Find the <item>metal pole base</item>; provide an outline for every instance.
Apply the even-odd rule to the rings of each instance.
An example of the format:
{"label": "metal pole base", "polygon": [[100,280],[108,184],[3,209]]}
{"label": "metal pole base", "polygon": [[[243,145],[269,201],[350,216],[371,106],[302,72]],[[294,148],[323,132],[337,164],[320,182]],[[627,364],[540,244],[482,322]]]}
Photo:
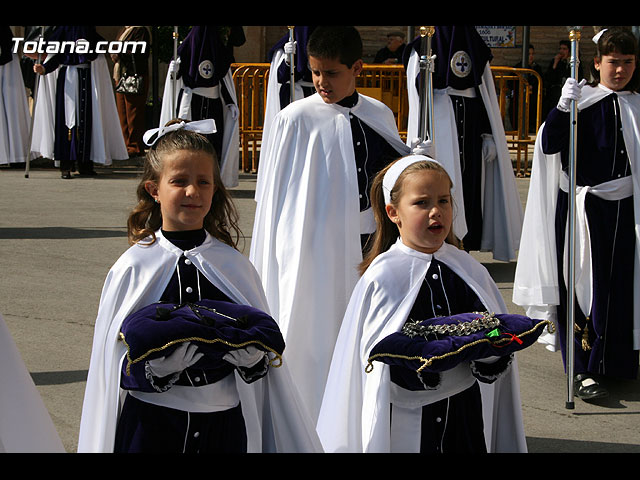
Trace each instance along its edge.
{"label": "metal pole base", "polygon": [[567,401],[565,405],[565,408],[571,410],[573,410],[575,406],[575,403],[572,401]]}

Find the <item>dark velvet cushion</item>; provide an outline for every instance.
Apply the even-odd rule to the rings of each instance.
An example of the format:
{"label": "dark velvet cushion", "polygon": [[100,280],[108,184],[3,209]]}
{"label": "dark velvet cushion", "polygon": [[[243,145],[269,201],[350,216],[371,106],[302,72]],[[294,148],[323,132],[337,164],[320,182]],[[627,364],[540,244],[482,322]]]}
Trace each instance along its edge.
{"label": "dark velvet cushion", "polygon": [[485,312],[473,312],[419,321],[408,320],[402,330],[386,337],[372,348],[368,361],[367,372],[373,368],[373,361],[378,361],[394,366],[401,366],[417,372],[442,372],[453,368],[461,362],[468,362],[494,356],[502,357],[528,347],[534,343],[547,325],[552,326],[550,321],[532,319],[523,315],[511,314],[489,314]]}
{"label": "dark velvet cushion", "polygon": [[221,363],[228,364],[222,358],[227,352],[252,345],[275,356],[272,366],[278,366],[285,347],[284,339],[276,322],[271,316],[256,308],[222,301],[203,300],[195,303],[178,304],[162,302],[151,304],[130,315],[124,320],[121,328],[120,339],[126,346],[125,372],[129,372],[131,366],[139,362],[170,355],[181,343],[188,341],[198,345],[198,351],[206,354],[192,367],[204,369],[216,369],[221,367]]}

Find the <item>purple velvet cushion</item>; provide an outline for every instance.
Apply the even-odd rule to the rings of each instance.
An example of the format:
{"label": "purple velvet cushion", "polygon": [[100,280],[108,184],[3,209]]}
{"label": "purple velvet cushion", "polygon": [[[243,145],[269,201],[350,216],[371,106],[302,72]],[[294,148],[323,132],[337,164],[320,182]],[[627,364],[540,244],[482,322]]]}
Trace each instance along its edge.
{"label": "purple velvet cushion", "polygon": [[511,314],[489,314],[485,312],[474,312],[434,318],[422,321],[408,320],[401,331],[389,335],[374,346],[370,353],[368,371],[373,367],[372,361],[379,361],[390,365],[401,366],[417,372],[440,372],[448,370],[463,362],[468,362],[494,356],[504,356],[528,347],[534,343],[547,325],[552,325],[549,321],[532,319],[523,315]]}
{"label": "purple velvet cushion", "polygon": [[202,369],[219,368],[223,357],[228,351],[252,345],[257,348],[274,354],[279,361],[286,345],[276,321],[263,311],[250,306],[221,301],[203,300],[196,303],[178,304],[160,302],[151,304],[128,316],[121,326],[120,340],[124,342],[127,348],[127,368],[135,363],[168,355],[181,343],[189,341],[198,345],[198,351],[206,354],[193,366]]}

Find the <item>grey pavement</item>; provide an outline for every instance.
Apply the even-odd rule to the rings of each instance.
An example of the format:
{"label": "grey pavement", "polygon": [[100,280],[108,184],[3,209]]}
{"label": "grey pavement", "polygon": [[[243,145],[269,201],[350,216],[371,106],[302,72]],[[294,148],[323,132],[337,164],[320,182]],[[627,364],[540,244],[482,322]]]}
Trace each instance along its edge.
{"label": "grey pavement", "polygon": [[[117,164],[116,167],[98,169],[98,177],[62,180],[56,169],[32,167],[28,179],[22,169],[0,168],[0,310],[50,414],[67,451],[75,452],[97,306],[106,273],[119,255],[127,249],[126,222],[128,211],[134,205],[138,171],[133,165]],[[573,408],[567,408],[567,383],[559,353],[551,353],[538,343],[518,354],[523,414],[529,453],[640,453],[640,383],[636,381],[618,381],[610,383],[611,395],[598,404],[575,400]],[[243,251],[248,254],[253,224],[255,175],[241,174],[240,185],[231,191],[239,211],[244,238]],[[511,300],[515,263],[494,262],[489,253],[473,253],[489,269],[512,313],[523,313]],[[518,177],[517,183],[524,204],[529,181]]]}

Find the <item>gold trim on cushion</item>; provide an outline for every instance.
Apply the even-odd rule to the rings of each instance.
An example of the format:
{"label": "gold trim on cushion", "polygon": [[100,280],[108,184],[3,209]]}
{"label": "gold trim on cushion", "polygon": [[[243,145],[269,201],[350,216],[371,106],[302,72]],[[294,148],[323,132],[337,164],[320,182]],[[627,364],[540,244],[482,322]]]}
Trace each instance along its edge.
{"label": "gold trim on cushion", "polygon": [[[272,348],[260,341],[254,340],[249,341],[238,344],[234,344],[228,341],[219,338],[213,339],[207,339],[200,337],[189,337],[173,340],[160,347],[153,348],[149,350],[135,359],[132,359],[130,355],[130,347],[125,338],[125,336],[121,331],[118,338],[124,343],[127,348],[127,355],[126,355],[128,363],[126,369],[126,375],[130,376],[130,366],[143,360],[151,354],[162,351],[176,344],[185,342],[194,341],[211,344],[216,343],[222,343],[233,348],[243,348],[251,344],[259,345],[269,352],[273,353],[275,357],[269,359],[269,367],[278,368],[282,365],[282,356]],[[274,363],[277,359],[278,363]]]}
{"label": "gold trim on cushion", "polygon": [[556,331],[552,322],[548,320],[542,320],[536,324],[533,328],[520,334],[496,340],[492,340],[488,338],[480,339],[464,345],[455,351],[440,355],[431,357],[427,359],[420,356],[407,356],[399,354],[385,353],[376,354],[368,358],[365,372],[370,373],[373,369],[373,361],[382,357],[403,359],[409,361],[418,361],[423,364],[415,371],[419,373],[425,368],[432,365],[434,361],[441,360],[457,354],[468,348],[475,346],[481,343],[488,342],[493,345],[500,346],[499,344],[513,341],[513,338],[521,338],[532,333],[538,329],[543,324],[545,323],[550,332]]}

